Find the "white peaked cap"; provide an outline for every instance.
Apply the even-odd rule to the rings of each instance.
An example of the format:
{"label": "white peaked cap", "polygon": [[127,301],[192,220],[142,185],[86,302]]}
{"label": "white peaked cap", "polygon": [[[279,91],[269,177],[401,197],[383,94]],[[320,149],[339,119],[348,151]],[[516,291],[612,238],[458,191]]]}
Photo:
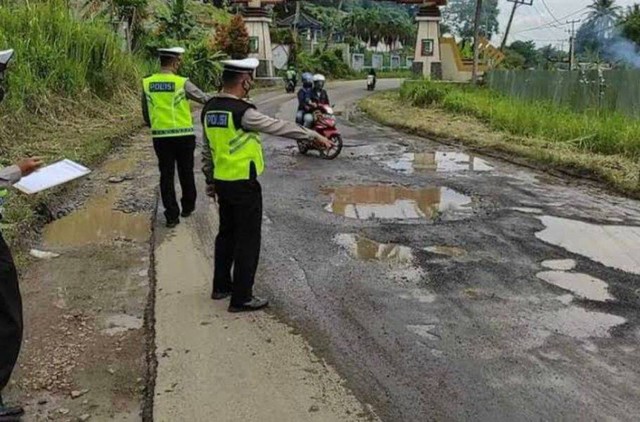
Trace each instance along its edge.
{"label": "white peaked cap", "polygon": [[185,49],[181,47],[172,47],[170,48],[161,48],[157,49],[157,51],[160,56],[179,56],[185,53]]}
{"label": "white peaked cap", "polygon": [[10,49],[8,50],[0,51],[0,65],[6,65],[12,57],[14,53],[14,49]]}
{"label": "white peaked cap", "polygon": [[246,58],[248,59],[236,60],[225,60],[221,61],[224,67],[225,72],[226,71],[242,73],[252,73],[259,65],[259,60],[255,58]]}

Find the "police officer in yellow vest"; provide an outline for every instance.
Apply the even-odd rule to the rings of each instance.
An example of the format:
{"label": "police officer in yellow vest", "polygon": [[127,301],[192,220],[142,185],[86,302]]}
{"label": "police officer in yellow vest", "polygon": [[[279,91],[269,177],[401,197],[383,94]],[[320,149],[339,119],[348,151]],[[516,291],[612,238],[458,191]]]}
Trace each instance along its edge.
{"label": "police officer in yellow vest", "polygon": [[208,102],[202,112],[204,139],[202,158],[207,185],[207,194],[217,199],[219,207],[219,230],[215,245],[215,262],[212,299],[217,300],[231,296],[229,312],[240,312],[258,310],[268,305],[267,300],[255,297],[252,290],[260,252],[262,214],[262,197],[261,186],[257,179],[265,168],[260,132],[300,140],[315,140],[321,147],[328,148],[333,145],[331,141],[318,134],[291,123],[269,117],[257,111],[254,105],[245,100],[253,84],[253,74],[259,63],[256,59],[223,61],[222,91]]}
{"label": "police officer in yellow vest", "polygon": [[[23,331],[22,303],[18,280],[18,276],[11,252],[1,234],[0,237],[0,421],[18,420],[24,412],[22,407],[5,405],[2,396],[2,391],[7,385],[16,363],[20,351]],[[20,161],[18,164],[0,169],[0,209],[6,199],[8,193],[7,188],[16,183],[24,176],[28,175],[42,165],[40,158],[35,157]],[[0,82],[3,78],[4,72],[9,61],[13,55],[13,50],[0,51]],[[4,97],[4,91],[0,85],[0,103]]]}
{"label": "police officer in yellow vest", "polygon": [[[177,47],[158,50],[160,58],[161,68],[160,72],[144,78],[142,102],[143,116],[152,133],[155,151],[158,158],[160,173],[160,190],[165,213],[167,227],[175,227],[179,222],[179,216],[188,217],[195,210],[196,198],[196,189],[193,169],[194,165],[195,136],[189,100],[205,104],[210,98],[186,78],[176,74],[181,63],[181,59],[184,49]],[[176,165],[182,190],[181,213],[176,199],[175,186],[175,175]]]}

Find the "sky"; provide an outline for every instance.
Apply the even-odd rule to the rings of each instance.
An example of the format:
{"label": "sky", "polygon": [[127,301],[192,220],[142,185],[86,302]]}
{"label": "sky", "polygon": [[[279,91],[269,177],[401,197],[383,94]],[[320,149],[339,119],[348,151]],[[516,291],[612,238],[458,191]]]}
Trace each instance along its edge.
{"label": "sky", "polygon": [[[533,0],[533,6],[518,6],[508,43],[518,40],[534,40],[539,47],[550,44],[568,51],[569,41],[569,35],[566,31],[572,26],[564,24],[567,20],[584,19],[587,5],[591,4],[593,0]],[[499,0],[500,15],[499,20],[501,33],[493,39],[494,43],[500,43],[514,3],[503,0]],[[616,0],[616,4],[624,8],[635,3],[640,4],[640,0]]]}

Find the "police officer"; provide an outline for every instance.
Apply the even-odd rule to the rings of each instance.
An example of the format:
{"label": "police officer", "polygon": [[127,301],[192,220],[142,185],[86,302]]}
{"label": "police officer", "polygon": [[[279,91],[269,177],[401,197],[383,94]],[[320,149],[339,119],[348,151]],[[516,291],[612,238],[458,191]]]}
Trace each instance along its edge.
{"label": "police officer", "polygon": [[252,290],[260,253],[262,214],[262,195],[261,186],[257,179],[264,169],[264,163],[260,132],[297,140],[315,141],[321,148],[329,148],[333,145],[331,141],[320,135],[295,124],[272,118],[258,112],[253,104],[245,100],[253,84],[253,73],[259,63],[257,59],[223,61],[222,91],[207,103],[202,112],[204,138],[203,157],[203,170],[207,183],[207,194],[217,199],[219,206],[219,230],[215,246],[215,263],[212,299],[217,300],[231,296],[229,312],[255,311],[268,305],[268,301],[254,296]]}
{"label": "police officer", "polygon": [[[2,392],[8,383],[16,363],[21,346],[23,327],[22,304],[18,281],[17,273],[9,247],[0,233],[0,421],[17,421],[24,412],[23,408],[18,406],[12,407],[5,405],[2,398]],[[39,158],[35,157],[20,161],[19,163],[0,170],[0,204],[4,202],[8,192],[7,188],[19,181],[21,177],[30,174],[43,164]],[[0,81],[9,61],[13,54],[13,50],[0,51]],[[4,96],[4,91],[0,86],[0,102]]]}
{"label": "police officer", "polygon": [[[172,48],[158,49],[161,67],[160,72],[144,78],[143,83],[142,109],[145,122],[151,128],[154,147],[158,159],[160,174],[160,190],[165,213],[167,227],[175,227],[179,222],[179,216],[188,217],[195,209],[197,195],[193,170],[194,165],[195,136],[189,99],[205,105],[210,98],[186,78],[178,75],[177,72],[181,64],[181,58],[184,52],[183,48],[176,47]],[[182,214],[176,200],[175,183],[175,174],[176,164],[182,192]]]}

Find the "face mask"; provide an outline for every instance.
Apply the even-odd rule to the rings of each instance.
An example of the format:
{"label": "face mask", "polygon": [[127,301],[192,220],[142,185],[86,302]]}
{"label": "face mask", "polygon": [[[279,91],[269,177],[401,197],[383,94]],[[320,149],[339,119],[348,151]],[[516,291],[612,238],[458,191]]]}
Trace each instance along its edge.
{"label": "face mask", "polygon": [[243,89],[245,92],[244,96],[247,98],[249,97],[249,93],[253,86],[253,81],[250,79],[245,79],[242,84]]}

